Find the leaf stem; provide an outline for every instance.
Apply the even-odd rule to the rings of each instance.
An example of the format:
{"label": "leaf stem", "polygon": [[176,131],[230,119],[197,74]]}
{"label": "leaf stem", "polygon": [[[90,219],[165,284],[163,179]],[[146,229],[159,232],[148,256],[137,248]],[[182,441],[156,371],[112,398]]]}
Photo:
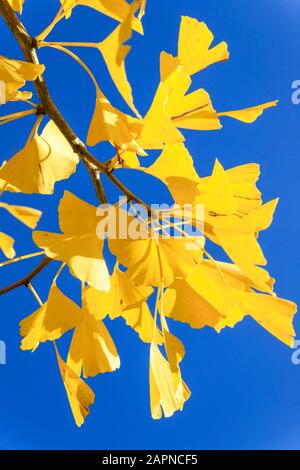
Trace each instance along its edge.
{"label": "leaf stem", "polygon": [[43,303],[37,292],[33,286],[32,286],[31,282],[28,282],[26,285],[26,286],[30,291],[33,295],[41,307],[42,305],[43,307]]}
{"label": "leaf stem", "polygon": [[36,252],[20,256],[0,263],[0,268],[14,263],[35,257],[43,255],[46,252],[42,251],[38,251],[40,252]]}
{"label": "leaf stem", "polygon": [[36,38],[37,41],[42,40],[43,40],[49,35],[52,30],[65,16],[65,14],[63,8],[61,7],[57,13],[54,18],[51,22]]}

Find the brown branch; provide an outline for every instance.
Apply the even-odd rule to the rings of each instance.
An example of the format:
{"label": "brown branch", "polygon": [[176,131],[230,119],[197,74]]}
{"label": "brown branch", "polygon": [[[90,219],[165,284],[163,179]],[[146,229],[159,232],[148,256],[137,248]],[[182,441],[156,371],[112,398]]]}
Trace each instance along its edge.
{"label": "brown branch", "polygon": [[0,296],[13,290],[23,285],[26,286],[30,283],[33,278],[37,275],[47,266],[53,261],[50,257],[45,257],[29,274],[22,279],[15,282],[4,288],[0,290]]}
{"label": "brown branch", "polygon": [[[105,165],[100,162],[89,152],[84,144],[78,137],[64,118],[56,106],[52,99],[43,75],[41,75],[34,81],[34,85],[39,98],[42,109],[54,122],[60,130],[71,146],[74,152],[77,153],[86,166],[92,171],[97,170],[104,173],[130,200],[133,200],[140,204],[144,204],[149,209],[149,207],[139,198],[134,194],[109,171]],[[27,30],[22,23],[9,4],[7,0],[0,0],[0,13],[3,18],[16,39],[20,47],[27,62],[35,64],[40,63],[36,52],[36,40],[30,36]],[[104,191],[100,179],[93,177],[93,181],[97,195],[103,197]]]}
{"label": "brown branch", "polygon": [[106,197],[102,183],[100,178],[100,174],[99,170],[95,169],[93,169],[88,165],[87,164],[87,168],[89,172],[96,191],[97,196],[100,203],[101,204],[105,204],[108,202]]}
{"label": "brown branch", "polygon": [[[41,75],[33,82],[41,104],[37,108],[40,113],[48,115],[58,127],[74,151],[78,155],[85,165],[89,172],[100,204],[108,202],[100,179],[100,172],[102,172],[126,195],[128,199],[144,205],[150,214],[151,208],[133,193],[117,178],[109,170],[106,165],[101,163],[91,154],[66,121],[56,106],[52,99],[43,75]],[[22,23],[9,4],[7,0],[0,0],[0,14],[16,39],[22,51],[26,61],[29,63],[38,64],[39,60],[36,51],[36,43],[35,39],[31,37]],[[53,259],[46,257],[41,262],[32,272],[22,279],[0,290],[0,296],[17,288],[22,285],[28,285],[32,279],[44,269]]]}

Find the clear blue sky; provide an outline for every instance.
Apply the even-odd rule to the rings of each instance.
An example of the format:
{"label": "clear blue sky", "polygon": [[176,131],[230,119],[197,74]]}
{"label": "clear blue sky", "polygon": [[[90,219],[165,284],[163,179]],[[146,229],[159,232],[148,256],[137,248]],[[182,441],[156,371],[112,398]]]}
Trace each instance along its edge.
{"label": "clear blue sky", "polygon": [[[44,449],[48,448],[87,449],[190,449],[300,448],[300,367],[292,364],[290,350],[249,319],[219,335],[211,330],[193,330],[174,322],[171,327],[186,345],[186,357],[182,365],[183,374],[193,393],[183,412],[168,420],[152,421],[149,408],[148,371],[149,350],[121,320],[109,324],[123,363],[119,372],[94,378],[90,383],[96,394],[96,402],[84,426],[80,430],[74,425],[56,363],[52,344],[43,345],[33,354],[21,352],[19,346],[18,322],[37,307],[24,287],[0,299],[0,338],[7,343],[7,366],[0,366],[0,447],[6,449]],[[202,176],[211,171],[214,160],[217,156],[226,168],[246,162],[260,162],[262,170],[260,185],[266,201],[279,195],[280,201],[272,228],[262,234],[261,239],[271,272],[277,279],[277,294],[299,302],[299,203],[300,107],[291,104],[291,83],[300,77],[299,63],[300,37],[299,33],[300,5],[298,0],[149,0],[147,14],[144,19],[145,37],[134,35],[134,47],[128,61],[128,73],[135,90],[135,99],[139,109],[144,113],[151,100],[159,79],[159,54],[162,49],[175,53],[180,16],[189,15],[205,21],[215,34],[216,41],[227,40],[232,57],[228,63],[215,65],[197,76],[193,85],[208,89],[217,109],[228,110],[275,99],[280,99],[279,108],[268,111],[257,123],[250,126],[226,119],[222,131],[208,133],[186,132],[187,145]],[[47,67],[46,77],[55,101],[78,134],[84,138],[93,107],[94,91],[89,79],[72,60],[56,51],[44,50],[39,55]],[[44,210],[45,214],[40,225],[41,230],[57,228],[56,207],[65,187],[96,205],[95,194],[83,167],[68,181],[57,184],[54,197],[4,195],[3,200],[24,203]],[[52,35],[53,40],[99,41],[115,26],[114,22],[84,8],[77,8],[68,23],[63,22]],[[55,0],[26,0],[23,21],[34,36],[52,19],[59,2]],[[21,148],[33,123],[32,117],[1,127],[1,161],[7,159]],[[98,53],[80,50],[80,54],[93,69],[105,92],[116,105],[127,111],[108,78],[105,67]],[[1,212],[1,227],[17,238],[16,248],[20,254],[34,250],[29,231]],[[137,180],[136,174],[121,174],[136,192],[151,200],[151,192],[155,189],[154,203],[166,199],[166,191],[145,179]],[[23,57],[2,20],[0,26],[1,54],[14,57]],[[30,260],[13,269],[1,270],[1,286],[25,274],[33,264]],[[56,267],[50,267],[34,283],[42,296],[46,296],[50,275]],[[95,150],[96,156],[104,160],[113,155],[109,145],[100,145]],[[64,289],[71,295],[76,284],[66,275]],[[113,199],[118,195],[109,183],[106,187]],[[300,321],[296,319],[295,326],[300,339]],[[70,335],[60,348],[64,354]],[[21,109],[20,104],[8,109]]]}

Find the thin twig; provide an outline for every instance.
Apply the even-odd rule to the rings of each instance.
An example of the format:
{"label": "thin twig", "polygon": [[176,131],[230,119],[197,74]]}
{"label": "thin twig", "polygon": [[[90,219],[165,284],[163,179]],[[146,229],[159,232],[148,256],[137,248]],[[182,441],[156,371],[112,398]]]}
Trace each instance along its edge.
{"label": "thin twig", "polygon": [[27,286],[33,278],[37,275],[48,265],[53,261],[51,258],[45,257],[39,264],[36,268],[32,270],[29,274],[22,279],[15,282],[4,288],[0,290],[0,296],[13,290],[23,285]]}
{"label": "thin twig", "polygon": [[[52,99],[42,73],[34,82],[34,85],[39,98],[42,109],[54,122],[67,140],[75,153],[77,153],[82,160],[106,175],[128,198],[141,204],[141,200],[135,196],[132,192],[115,177],[111,173],[105,165],[97,160],[87,149],[83,143],[78,137],[64,118],[56,106]],[[3,18],[16,39],[20,47],[27,62],[35,64],[40,63],[36,52],[37,43],[36,39],[31,37],[26,29],[10,5],[7,0],[0,0],[0,14]]]}

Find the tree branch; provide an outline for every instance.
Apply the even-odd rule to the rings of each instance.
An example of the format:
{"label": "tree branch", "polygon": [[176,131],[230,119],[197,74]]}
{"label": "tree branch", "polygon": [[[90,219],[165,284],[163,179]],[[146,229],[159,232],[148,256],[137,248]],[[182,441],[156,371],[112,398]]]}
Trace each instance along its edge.
{"label": "tree branch", "polygon": [[[89,152],[84,144],[78,137],[64,118],[56,106],[52,99],[43,75],[41,75],[34,81],[34,85],[44,112],[52,119],[69,143],[75,153],[77,153],[89,170],[102,172],[131,200],[135,201],[140,204],[144,204],[149,210],[149,206],[134,194],[109,171],[105,165],[100,162]],[[9,4],[7,0],[0,0],[0,13],[6,23],[16,39],[22,51],[27,62],[35,64],[40,63],[36,52],[36,40],[30,36],[27,30]],[[92,177],[97,195],[103,197],[104,191],[100,179]]]}
{"label": "tree branch", "polygon": [[[104,173],[127,197],[129,201],[132,200],[147,207],[149,214],[152,208],[133,193],[117,178],[109,170],[106,165],[100,162],[89,152],[84,144],[78,137],[64,118],[56,106],[52,99],[43,75],[41,75],[33,82],[40,101],[39,109],[43,113],[48,115],[56,125],[69,143],[73,150],[78,155],[85,165],[89,172],[100,204],[108,202],[100,179],[100,172]],[[38,64],[39,60],[36,51],[36,40],[30,36],[27,30],[9,4],[7,0],[0,0],[0,14],[8,26],[18,43],[22,51],[26,61],[29,63]],[[17,288],[22,285],[28,285],[32,279],[44,269],[52,260],[46,256],[35,269],[22,279],[0,290],[0,296]]]}
{"label": "tree branch", "polygon": [[47,266],[53,261],[50,257],[45,257],[39,264],[36,268],[32,270],[29,274],[22,279],[15,282],[4,288],[0,290],[0,296],[13,290],[17,288],[22,285],[27,286],[34,277],[38,274]]}

